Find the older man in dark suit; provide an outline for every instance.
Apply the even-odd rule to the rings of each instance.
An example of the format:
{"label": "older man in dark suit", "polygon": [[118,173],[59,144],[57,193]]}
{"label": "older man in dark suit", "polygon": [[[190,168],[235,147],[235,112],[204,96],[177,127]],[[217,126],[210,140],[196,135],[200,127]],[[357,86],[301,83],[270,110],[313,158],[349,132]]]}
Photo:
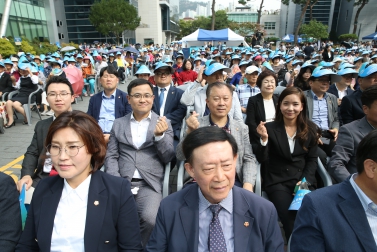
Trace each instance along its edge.
{"label": "older man in dark suit", "polygon": [[159,116],[165,116],[171,122],[174,133],[174,140],[175,146],[178,144],[181,130],[182,121],[186,114],[186,106],[180,103],[180,100],[184,91],[175,87],[171,85],[172,79],[173,68],[167,64],[163,63],[159,63],[156,67],[154,71],[154,80],[156,85],[153,89],[153,93],[155,97],[152,110]]}
{"label": "older man in dark suit", "polygon": [[188,134],[183,143],[183,152],[188,161],[185,165],[186,171],[196,180],[197,184],[188,186],[182,190],[169,196],[162,200],[157,217],[156,224],[145,251],[178,251],[182,252],[211,251],[223,252],[228,251],[284,251],[284,244],[278,224],[276,209],[270,202],[244,189],[233,186],[235,179],[238,147],[235,138],[222,129],[217,127],[208,126],[199,128]]}
{"label": "older man in dark suit", "polygon": [[102,68],[99,75],[101,84],[104,89],[104,91],[96,94],[90,98],[87,114],[91,115],[99,124],[104,134],[105,140],[107,142],[109,141],[110,133],[114,120],[118,118],[122,117],[131,112],[132,109],[127,100],[127,93],[117,89],[118,81],[119,83],[118,71],[111,65]]}
{"label": "older man in dark suit", "polygon": [[138,208],[142,240],[145,247],[154,226],[159,204],[162,198],[162,184],[164,172],[164,166],[174,158],[173,131],[170,122],[164,117],[159,117],[155,112],[151,111],[153,103],[153,87],[146,79],[137,79],[130,82],[128,89],[128,99],[133,111],[125,116],[115,120],[112,128],[105,161],[105,171],[110,174],[115,176],[122,177],[131,181],[131,186]]}
{"label": "older man in dark suit", "polygon": [[333,149],[333,154],[329,163],[329,172],[336,181],[339,182],[345,181],[349,176],[357,171],[356,164],[356,151],[360,141],[371,131],[377,127],[377,86],[371,86],[362,93],[361,99],[365,116],[362,118],[354,121],[341,127],[336,145]]}
{"label": "older man in dark suit", "polygon": [[14,252],[15,248],[20,237],[22,232],[21,221],[20,204],[18,199],[19,197],[14,180],[9,176],[1,172],[0,173],[0,232],[0,251],[5,252]]}
{"label": "older man in dark suit", "polygon": [[26,191],[32,186],[35,188],[39,181],[44,177],[48,177],[52,166],[50,159],[45,158],[46,155],[44,142],[49,128],[54,119],[64,112],[72,110],[71,104],[74,100],[72,85],[67,79],[59,76],[53,76],[47,81],[45,89],[47,96],[47,100],[51,108],[56,113],[52,117],[38,122],[35,127],[32,141],[27,150],[22,165],[21,174],[21,178],[17,183],[17,188],[20,192],[23,184],[26,184]]}
{"label": "older man in dark suit", "polygon": [[373,129],[360,143],[356,153],[357,165],[357,173],[355,173],[345,181],[337,185],[317,190],[306,195],[303,200],[302,205],[297,215],[291,241],[290,251],[293,252],[325,251],[329,252],[348,251],[354,251],[377,252],[377,211],[376,183],[377,177],[377,131]]}

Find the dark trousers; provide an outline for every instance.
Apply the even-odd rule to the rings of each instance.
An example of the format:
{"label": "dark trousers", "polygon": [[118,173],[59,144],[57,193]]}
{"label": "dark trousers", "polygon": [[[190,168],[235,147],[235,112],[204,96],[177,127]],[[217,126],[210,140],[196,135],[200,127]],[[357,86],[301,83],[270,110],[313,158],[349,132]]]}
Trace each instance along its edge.
{"label": "dark trousers", "polygon": [[124,79],[123,73],[125,72],[125,68],[123,67],[119,67],[118,70],[118,74],[121,81],[125,80]]}
{"label": "dark trousers", "polygon": [[294,188],[291,188],[283,184],[277,184],[270,186],[266,187],[265,190],[270,200],[274,205],[276,209],[284,230],[286,239],[288,241],[292,233],[297,212],[293,210],[288,210],[289,207],[293,199],[293,192]]}
{"label": "dark trousers", "polygon": [[330,132],[326,130],[322,130],[322,137],[330,139],[330,143],[328,144],[319,144],[318,146],[325,152],[328,157],[331,157],[332,153],[332,149],[333,149],[336,143],[333,136]]}

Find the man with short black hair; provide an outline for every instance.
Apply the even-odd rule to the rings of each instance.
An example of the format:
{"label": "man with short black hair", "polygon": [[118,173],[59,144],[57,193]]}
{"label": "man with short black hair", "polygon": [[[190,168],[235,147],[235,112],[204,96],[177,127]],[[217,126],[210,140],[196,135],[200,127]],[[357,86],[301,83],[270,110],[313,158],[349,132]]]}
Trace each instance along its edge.
{"label": "man with short black hair", "polygon": [[114,120],[124,116],[132,111],[131,107],[127,100],[127,94],[119,89],[117,87],[119,80],[118,75],[118,71],[111,65],[102,68],[99,74],[101,84],[104,89],[104,91],[96,94],[90,98],[87,114],[91,115],[97,121],[103,132],[106,143],[109,141],[110,133]]}
{"label": "man with short black hair", "polygon": [[234,137],[221,128],[209,126],[198,128],[187,135],[182,145],[184,155],[187,159],[185,166],[186,171],[195,179],[197,183],[189,186],[180,191],[170,195],[162,200],[158,213],[155,226],[145,251],[178,251],[182,252],[201,251],[284,251],[284,244],[278,222],[276,210],[272,203],[244,189],[233,186],[235,181],[238,145]]}
{"label": "man with short black hair", "polygon": [[54,112],[53,116],[47,119],[38,122],[35,126],[33,138],[31,143],[27,149],[22,163],[21,178],[17,183],[17,188],[20,192],[23,184],[26,184],[26,190],[29,190],[31,186],[36,187],[40,179],[42,179],[49,176],[52,166],[50,158],[46,158],[46,155],[44,142],[49,128],[54,119],[64,112],[72,110],[71,104],[74,100],[74,94],[72,86],[68,79],[58,76],[52,76],[47,81],[45,89],[49,105]]}
{"label": "man with short black hair", "polygon": [[339,132],[338,139],[335,146],[332,151],[333,153],[328,166],[330,175],[339,183],[346,180],[349,176],[357,171],[356,166],[356,151],[360,141],[371,131],[377,128],[377,85],[368,88],[362,92],[361,99],[363,110],[365,115],[363,118],[356,120],[341,127]]}
{"label": "man with short black hair", "polygon": [[294,228],[291,239],[290,248],[291,252],[327,251],[327,252],[350,251],[377,251],[376,243],[377,243],[377,176],[377,130],[373,130],[361,141],[357,149],[356,156],[356,160],[357,173],[353,174],[346,180],[339,184],[317,190],[305,195],[301,207],[298,212],[295,222]]}

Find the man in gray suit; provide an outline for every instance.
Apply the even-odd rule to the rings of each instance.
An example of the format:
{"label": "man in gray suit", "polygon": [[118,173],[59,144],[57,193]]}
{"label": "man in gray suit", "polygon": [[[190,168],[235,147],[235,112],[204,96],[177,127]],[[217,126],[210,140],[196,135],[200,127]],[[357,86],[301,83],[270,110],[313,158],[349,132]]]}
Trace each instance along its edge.
{"label": "man in gray suit", "polygon": [[325,152],[327,156],[331,156],[331,152],[335,144],[338,134],[339,127],[338,108],[337,98],[334,94],[327,93],[331,79],[331,75],[335,74],[331,70],[325,69],[320,69],[318,66],[313,72],[312,76],[309,79],[309,83],[311,90],[305,91],[307,102],[307,114],[308,118],[314,122],[318,126],[321,131],[321,138],[319,143],[319,147]]}
{"label": "man in gray suit", "polygon": [[47,100],[52,111],[54,111],[54,116],[38,122],[35,127],[32,140],[26,152],[22,165],[21,174],[21,178],[17,183],[17,188],[20,192],[23,184],[26,184],[26,190],[29,190],[32,185],[34,189],[41,178],[48,177],[52,166],[49,158],[45,160],[45,148],[44,143],[49,128],[54,119],[64,112],[72,110],[71,104],[74,100],[72,85],[67,79],[59,76],[53,76],[47,81],[45,89],[47,96]]}
{"label": "man in gray suit", "polygon": [[[210,63],[206,68],[203,74],[203,78],[206,80],[207,84],[203,87],[201,84],[201,80],[197,80],[192,83],[186,85],[190,85],[183,94],[181,98],[181,103],[187,106],[194,106],[194,109],[199,116],[200,117],[204,116],[209,114],[209,110],[206,104],[206,91],[209,85],[215,82],[223,82],[224,80],[223,72],[230,72],[230,69],[222,64],[214,62],[216,63]],[[229,113],[229,116],[234,119],[243,121],[241,106],[236,92],[232,93],[233,98],[231,106]]]}
{"label": "man in gray suit", "polygon": [[339,183],[346,180],[350,175],[357,172],[356,161],[356,150],[361,140],[371,131],[377,128],[377,86],[371,86],[363,91],[361,97],[362,107],[365,114],[363,118],[354,121],[344,125],[340,129],[338,139],[334,148],[333,149],[333,154],[329,163],[329,173]]}
{"label": "man in gray suit", "polygon": [[159,205],[162,198],[162,184],[165,164],[170,162],[174,157],[175,153],[173,144],[174,136],[171,124],[165,117],[160,117],[152,111],[154,97],[153,92],[153,86],[147,80],[141,79],[131,81],[128,87],[128,101],[132,108],[132,112],[125,116],[115,120],[110,135],[107,152],[105,160],[105,171],[110,174],[115,176],[122,177],[131,181],[131,188],[137,202],[143,246],[145,246],[153,229]]}
{"label": "man in gray suit", "polygon": [[[238,147],[238,153],[236,169],[236,179],[235,185],[242,187],[245,189],[252,191],[255,184],[257,169],[256,159],[253,153],[249,138],[248,127],[243,122],[232,119],[228,114],[232,105],[232,95],[233,91],[231,86],[223,82],[215,82],[206,88],[206,103],[210,111],[208,116],[201,117],[194,111],[192,115],[186,120],[188,128],[185,135],[198,128],[208,126],[216,126],[222,128],[233,136],[236,140]],[[186,159],[182,151],[182,146],[183,138],[177,148],[177,157],[180,161]]]}

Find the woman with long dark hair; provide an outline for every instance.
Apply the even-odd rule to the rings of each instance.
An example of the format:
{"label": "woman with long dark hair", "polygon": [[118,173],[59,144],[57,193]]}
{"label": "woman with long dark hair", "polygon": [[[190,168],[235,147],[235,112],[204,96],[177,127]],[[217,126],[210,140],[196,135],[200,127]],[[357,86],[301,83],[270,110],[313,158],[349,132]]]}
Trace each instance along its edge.
{"label": "woman with long dark hair", "polygon": [[293,75],[294,71],[291,75],[291,79],[295,79],[293,83],[295,87],[299,87],[302,91],[310,90],[310,87],[308,81],[311,76],[312,73],[315,67],[310,64],[303,64],[296,78],[294,73]]}
{"label": "woman with long dark hair", "polygon": [[315,174],[317,167],[317,162],[318,156],[317,151],[318,131],[316,125],[307,118],[306,98],[302,90],[296,87],[285,88],[279,98],[276,113],[275,121],[267,123],[262,121],[256,129],[261,138],[257,159],[262,164],[263,186],[270,200],[275,206],[283,226],[287,241],[292,233],[296,212],[290,211],[288,209],[293,199],[293,194],[295,186],[305,177],[309,185],[313,185],[316,183]]}
{"label": "woman with long dark hair", "polygon": [[178,85],[182,85],[186,82],[192,82],[196,80],[198,76],[198,73],[193,70],[194,69],[194,65],[193,64],[189,59],[186,59],[183,61],[182,70],[178,75],[176,80]]}

